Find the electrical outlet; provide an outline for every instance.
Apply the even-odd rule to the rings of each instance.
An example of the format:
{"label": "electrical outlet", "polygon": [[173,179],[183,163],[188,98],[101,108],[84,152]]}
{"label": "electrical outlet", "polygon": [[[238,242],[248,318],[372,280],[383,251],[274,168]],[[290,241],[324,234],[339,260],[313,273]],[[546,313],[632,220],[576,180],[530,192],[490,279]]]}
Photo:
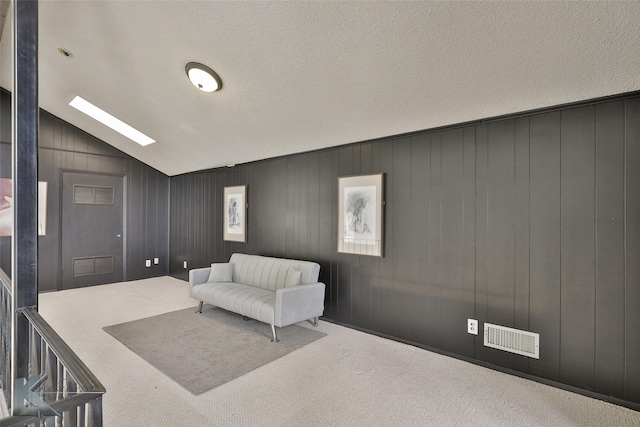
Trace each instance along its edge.
{"label": "electrical outlet", "polygon": [[151,267],[151,260],[147,260],[145,261],[145,265],[148,269],[148,267]]}
{"label": "electrical outlet", "polygon": [[467,331],[469,334],[478,335],[478,321],[474,319],[468,319]]}
{"label": "electrical outlet", "polygon": [[159,264],[159,258],[155,257],[157,258],[154,258],[154,264],[157,265]]}
{"label": "electrical outlet", "polygon": [[183,266],[184,269],[187,269],[187,261],[184,261]]}

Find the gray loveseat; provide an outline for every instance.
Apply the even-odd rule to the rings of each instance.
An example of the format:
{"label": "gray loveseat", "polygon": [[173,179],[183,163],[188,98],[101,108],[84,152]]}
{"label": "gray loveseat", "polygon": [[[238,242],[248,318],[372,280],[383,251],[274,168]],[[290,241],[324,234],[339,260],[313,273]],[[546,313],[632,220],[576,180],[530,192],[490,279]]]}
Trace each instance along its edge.
{"label": "gray loveseat", "polygon": [[211,267],[189,270],[190,296],[200,301],[198,312],[202,311],[203,302],[271,325],[274,343],[278,341],[275,327],[282,327],[306,320],[311,320],[315,327],[324,310],[325,285],[318,282],[320,266],[313,262],[234,253],[231,257],[229,263],[214,263]]}

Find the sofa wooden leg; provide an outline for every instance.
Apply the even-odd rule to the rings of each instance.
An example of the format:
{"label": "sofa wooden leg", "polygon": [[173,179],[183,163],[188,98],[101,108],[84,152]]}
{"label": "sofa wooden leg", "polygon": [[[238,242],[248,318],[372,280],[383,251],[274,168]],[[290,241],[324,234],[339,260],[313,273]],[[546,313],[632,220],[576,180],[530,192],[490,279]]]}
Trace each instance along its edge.
{"label": "sofa wooden leg", "polygon": [[203,303],[203,301],[200,301],[199,304],[198,311],[197,309],[196,313],[202,313]]}
{"label": "sofa wooden leg", "polygon": [[273,340],[272,338],[271,342],[277,342],[279,341],[277,337],[275,326],[272,323],[271,327],[273,336]]}

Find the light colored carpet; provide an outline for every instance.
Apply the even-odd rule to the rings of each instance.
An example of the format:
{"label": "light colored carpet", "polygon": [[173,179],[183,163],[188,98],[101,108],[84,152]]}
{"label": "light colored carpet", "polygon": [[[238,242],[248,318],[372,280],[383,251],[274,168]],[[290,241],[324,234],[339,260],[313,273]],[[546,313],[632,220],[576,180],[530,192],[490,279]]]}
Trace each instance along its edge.
{"label": "light colored carpet", "polygon": [[159,370],[195,395],[200,394],[254,370],[326,335],[324,333],[295,325],[277,329],[279,343],[271,343],[272,332],[269,325],[252,319],[244,321],[242,316],[215,307],[205,306],[201,314],[195,313],[196,307],[102,328],[108,333]]}
{"label": "light colored carpet", "polygon": [[[192,394],[160,372],[103,331],[103,327],[191,307],[198,303],[188,296],[188,283],[168,277],[157,278],[41,294],[38,306],[42,315],[82,359],[106,387],[103,405],[105,427],[286,426],[425,426],[490,427],[554,426],[563,427],[640,426],[640,413],[618,406],[495,371],[420,349],[322,321],[317,328],[327,336],[229,382],[199,395]],[[306,321],[298,326],[314,329]]]}

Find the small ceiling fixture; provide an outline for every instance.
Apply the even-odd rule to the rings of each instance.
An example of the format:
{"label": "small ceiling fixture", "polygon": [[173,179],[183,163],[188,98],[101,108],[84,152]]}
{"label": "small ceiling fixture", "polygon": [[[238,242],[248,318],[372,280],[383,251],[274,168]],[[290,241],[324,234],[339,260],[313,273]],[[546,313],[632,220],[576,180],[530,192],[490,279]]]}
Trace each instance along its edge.
{"label": "small ceiling fixture", "polygon": [[222,82],[219,76],[210,68],[202,64],[194,62],[190,62],[185,65],[185,70],[192,84],[199,89],[206,92],[213,92],[221,89],[222,85]]}
{"label": "small ceiling fixture", "polygon": [[58,50],[60,53],[66,57],[71,57],[74,55],[71,52],[66,49],[62,47],[59,47]]}

